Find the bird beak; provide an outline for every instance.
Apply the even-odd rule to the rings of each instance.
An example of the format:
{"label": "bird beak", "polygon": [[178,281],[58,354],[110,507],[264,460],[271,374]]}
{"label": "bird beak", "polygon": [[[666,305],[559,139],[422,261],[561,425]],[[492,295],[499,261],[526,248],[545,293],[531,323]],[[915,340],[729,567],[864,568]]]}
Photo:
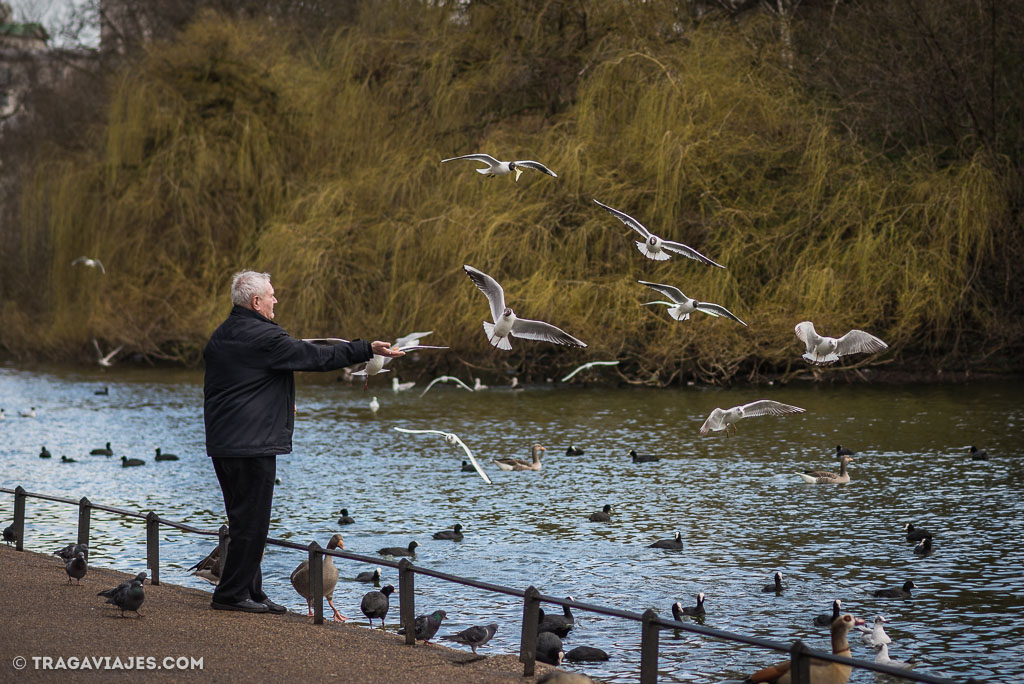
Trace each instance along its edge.
{"label": "bird beak", "polygon": [[518,180],[522,172],[522,170],[516,167],[515,172],[515,181],[519,181]]}
{"label": "bird beak", "polygon": [[855,618],[854,622],[855,626],[858,625],[865,625],[866,621],[863,619],[859,618]]}

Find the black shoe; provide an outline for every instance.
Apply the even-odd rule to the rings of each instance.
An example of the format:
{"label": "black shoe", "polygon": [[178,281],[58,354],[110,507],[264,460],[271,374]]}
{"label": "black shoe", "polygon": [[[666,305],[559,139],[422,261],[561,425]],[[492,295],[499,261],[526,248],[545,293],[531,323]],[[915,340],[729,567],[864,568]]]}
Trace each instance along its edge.
{"label": "black shoe", "polygon": [[259,602],[266,606],[269,612],[279,614],[287,612],[287,608],[282,605],[272,601],[268,598],[264,598]]}
{"label": "black shoe", "polygon": [[211,601],[211,608],[218,610],[238,611],[252,613],[266,613],[270,609],[263,603],[256,602],[249,599],[231,603],[223,603],[215,601]]}

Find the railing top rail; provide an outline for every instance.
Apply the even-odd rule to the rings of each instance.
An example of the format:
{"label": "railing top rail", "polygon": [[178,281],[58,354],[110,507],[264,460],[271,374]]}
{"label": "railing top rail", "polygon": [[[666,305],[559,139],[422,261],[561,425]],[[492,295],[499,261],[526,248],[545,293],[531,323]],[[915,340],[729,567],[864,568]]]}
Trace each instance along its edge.
{"label": "railing top rail", "polygon": [[[792,648],[791,644],[710,628],[699,624],[679,622],[657,616],[652,623],[656,626],[690,632],[713,638],[756,646],[761,648],[788,653]],[[957,684],[957,680],[851,658],[813,649],[806,648],[807,655],[812,658],[843,664],[928,684]],[[408,563],[405,567],[408,571],[496,593],[523,598],[527,595],[523,590],[450,574]],[[538,593],[535,598],[539,601],[638,622],[644,619],[642,614]],[[320,553],[350,560],[401,569],[400,562],[358,554],[340,549],[321,548]],[[202,529],[187,524],[169,520],[157,514],[156,518],[160,524],[200,535],[217,536],[219,531]],[[82,501],[27,491],[19,487],[24,496],[78,506]],[[149,515],[90,502],[88,507],[130,517],[147,519]],[[269,537],[266,543],[309,553],[310,545]],[[19,494],[17,490],[0,486],[0,493]],[[970,684],[978,680],[969,678],[961,681]]]}

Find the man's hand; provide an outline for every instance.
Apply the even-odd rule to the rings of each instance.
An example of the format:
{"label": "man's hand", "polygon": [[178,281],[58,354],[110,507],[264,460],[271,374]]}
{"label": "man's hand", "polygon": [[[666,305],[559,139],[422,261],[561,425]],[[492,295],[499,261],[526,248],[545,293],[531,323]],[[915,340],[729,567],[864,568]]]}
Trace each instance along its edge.
{"label": "man's hand", "polygon": [[405,352],[401,351],[396,348],[392,348],[390,342],[378,341],[373,341],[371,344],[371,348],[374,354],[381,356],[394,358],[404,356]]}

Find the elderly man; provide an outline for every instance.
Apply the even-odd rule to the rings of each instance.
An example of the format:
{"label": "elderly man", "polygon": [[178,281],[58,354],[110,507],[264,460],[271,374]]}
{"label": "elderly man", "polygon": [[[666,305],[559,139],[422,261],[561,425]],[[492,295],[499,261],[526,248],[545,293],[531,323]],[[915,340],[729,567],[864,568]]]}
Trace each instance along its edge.
{"label": "elderly man", "polygon": [[268,533],[276,471],[276,455],[291,453],[295,400],[294,371],[328,371],[367,361],[375,354],[393,358],[404,354],[382,341],[367,342],[361,340],[324,347],[292,338],[273,321],[276,301],[269,274],[245,271],[235,274],[231,287],[232,309],[227,319],[215,330],[203,351],[205,364],[204,411],[207,450],[220,483],[228,517],[230,537],[227,556],[210,606],[215,609],[262,613],[284,613],[286,608],[268,599],[263,591],[260,565]]}

